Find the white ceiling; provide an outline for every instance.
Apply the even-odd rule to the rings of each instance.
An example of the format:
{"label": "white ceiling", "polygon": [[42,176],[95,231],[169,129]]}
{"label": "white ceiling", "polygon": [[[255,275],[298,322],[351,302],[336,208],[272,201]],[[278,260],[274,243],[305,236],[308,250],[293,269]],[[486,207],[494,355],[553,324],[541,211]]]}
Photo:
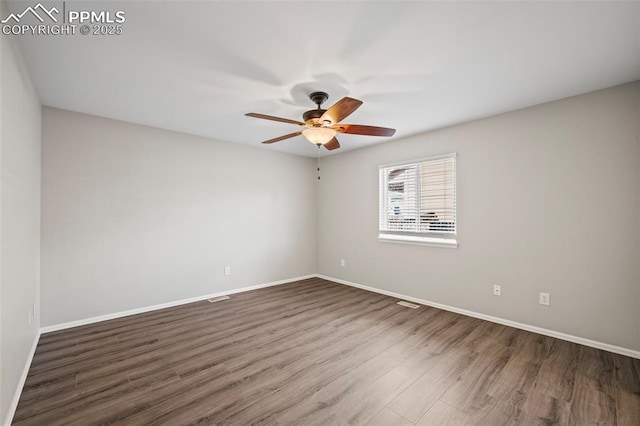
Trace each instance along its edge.
{"label": "white ceiling", "polygon": [[[295,126],[245,117],[245,112],[256,112],[300,120],[303,112],[314,107],[306,95],[319,89],[331,95],[325,107],[347,95],[365,101],[362,107],[343,122],[397,128],[397,134],[391,139],[340,134],[342,152],[524,107],[640,79],[640,2],[623,2],[234,2],[206,1],[67,2],[67,7],[89,10],[125,10],[126,18],[121,36],[20,36],[21,42],[43,104],[86,113],[295,154],[315,157],[318,149],[301,136],[264,147],[260,141],[296,131]],[[9,2],[10,10],[17,13],[35,1]]]}

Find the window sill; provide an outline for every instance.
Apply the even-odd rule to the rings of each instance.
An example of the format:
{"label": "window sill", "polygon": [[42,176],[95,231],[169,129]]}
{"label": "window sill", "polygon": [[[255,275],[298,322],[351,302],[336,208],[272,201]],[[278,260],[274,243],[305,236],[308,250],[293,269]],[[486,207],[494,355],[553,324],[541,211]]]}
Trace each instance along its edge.
{"label": "window sill", "polygon": [[378,241],[386,243],[396,243],[405,244],[422,245],[438,247],[457,248],[458,246],[457,240],[452,238],[441,238],[417,236],[400,235],[390,234],[379,234]]}

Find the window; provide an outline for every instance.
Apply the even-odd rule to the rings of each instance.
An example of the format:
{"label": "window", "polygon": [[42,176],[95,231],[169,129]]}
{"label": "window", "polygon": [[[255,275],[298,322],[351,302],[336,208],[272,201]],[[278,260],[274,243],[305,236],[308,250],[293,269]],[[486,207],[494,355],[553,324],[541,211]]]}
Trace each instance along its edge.
{"label": "window", "polygon": [[380,166],[379,173],[380,194],[379,205],[379,240],[385,241],[439,245],[457,248],[456,233],[456,154],[442,156],[408,163]]}

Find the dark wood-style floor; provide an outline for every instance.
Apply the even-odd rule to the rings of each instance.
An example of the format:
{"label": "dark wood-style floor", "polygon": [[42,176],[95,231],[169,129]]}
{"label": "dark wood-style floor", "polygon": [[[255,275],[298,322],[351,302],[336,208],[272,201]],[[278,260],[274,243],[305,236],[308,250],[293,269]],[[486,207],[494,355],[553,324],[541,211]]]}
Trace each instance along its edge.
{"label": "dark wood-style floor", "polygon": [[415,310],[396,305],[396,299],[318,279],[310,280],[233,295],[229,300],[213,303],[205,301],[42,335],[13,422],[17,425],[167,424],[171,425],[196,424],[331,425],[362,424],[378,425],[477,424],[599,424],[640,425],[640,360],[630,358],[425,306]]}

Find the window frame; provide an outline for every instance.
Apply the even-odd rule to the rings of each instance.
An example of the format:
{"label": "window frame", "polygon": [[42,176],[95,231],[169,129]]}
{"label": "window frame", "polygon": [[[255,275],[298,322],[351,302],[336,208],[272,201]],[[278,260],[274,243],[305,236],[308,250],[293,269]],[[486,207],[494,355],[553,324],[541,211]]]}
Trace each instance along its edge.
{"label": "window frame", "polygon": [[[457,236],[458,232],[457,201],[457,152],[445,154],[428,157],[379,165],[378,167],[379,187],[378,212],[379,216],[378,225],[378,241],[385,243],[393,243],[423,245],[452,248],[458,248]],[[453,194],[454,206],[455,226],[453,232],[440,233],[431,231],[393,231],[382,229],[383,222],[388,220],[386,216],[383,216],[383,210],[387,211],[388,188],[385,189],[381,171],[388,168],[405,166],[410,167],[429,162],[449,158],[453,158],[453,173],[454,195]],[[417,200],[421,199],[418,195]],[[419,185],[420,181],[415,183]]]}

